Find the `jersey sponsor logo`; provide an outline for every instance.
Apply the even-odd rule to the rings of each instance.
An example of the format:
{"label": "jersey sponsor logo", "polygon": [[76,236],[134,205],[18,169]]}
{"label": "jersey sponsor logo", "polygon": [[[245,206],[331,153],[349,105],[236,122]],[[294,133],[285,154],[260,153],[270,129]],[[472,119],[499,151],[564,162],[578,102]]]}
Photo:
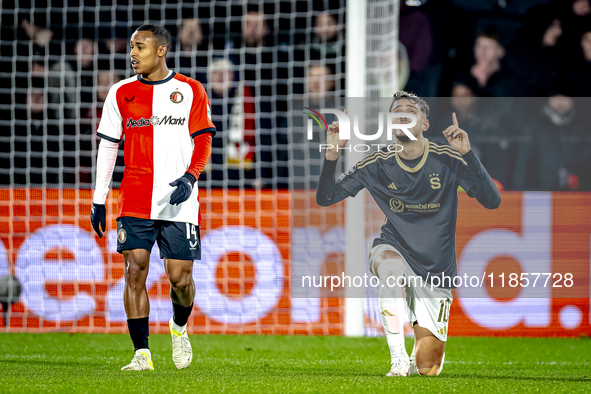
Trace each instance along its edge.
{"label": "jersey sponsor logo", "polygon": [[398,213],[402,213],[404,210],[405,204],[400,200],[396,198],[391,198],[390,201],[390,209],[395,212]]}
{"label": "jersey sponsor logo", "polygon": [[440,189],[441,187],[441,181],[439,177],[439,174],[435,174],[435,173],[429,175],[431,187],[433,189]]}
{"label": "jersey sponsor logo", "polygon": [[186,118],[182,117],[175,118],[170,115],[165,116],[161,119],[155,115],[150,118],[141,117],[138,121],[132,118],[128,118],[126,122],[126,128],[141,127],[146,127],[152,125],[161,125],[159,126],[174,125],[182,126],[185,124]]}
{"label": "jersey sponsor logo", "polygon": [[184,98],[183,94],[181,92],[177,91],[170,93],[170,100],[174,103],[178,104],[182,102]]}
{"label": "jersey sponsor logo", "polygon": [[119,243],[122,244],[126,242],[127,236],[126,231],[122,228],[120,228],[117,234]]}
{"label": "jersey sponsor logo", "polygon": [[397,198],[391,198],[389,203],[391,211],[398,213],[406,212],[423,213],[436,213],[440,211],[441,207],[441,203],[410,204],[407,204]]}
{"label": "jersey sponsor logo", "polygon": [[138,120],[134,120],[133,118],[128,118],[126,124],[126,128],[139,127],[146,127],[150,125],[150,119],[147,119],[143,117]]}

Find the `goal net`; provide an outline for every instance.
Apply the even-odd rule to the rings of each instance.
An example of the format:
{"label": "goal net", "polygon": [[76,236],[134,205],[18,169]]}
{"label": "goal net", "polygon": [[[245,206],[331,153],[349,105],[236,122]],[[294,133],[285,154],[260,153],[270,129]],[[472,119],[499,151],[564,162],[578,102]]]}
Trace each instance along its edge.
{"label": "goal net", "polygon": [[[129,36],[143,23],[162,23],[174,37],[167,61],[168,67],[203,83],[211,103],[211,115],[219,134],[213,139],[212,157],[199,181],[203,221],[202,235],[203,259],[195,264],[194,275],[197,291],[190,331],[203,333],[344,334],[346,301],[342,292],[318,292],[312,297],[295,297],[292,293],[292,263],[297,260],[322,273],[341,273],[345,268],[347,222],[344,203],[327,209],[317,207],[314,197],[323,155],[311,145],[324,140],[326,130],[315,125],[311,140],[307,134],[308,118],[302,108],[345,108],[347,97],[389,97],[396,88],[397,21],[398,1],[366,0],[366,33],[358,33],[367,49],[362,53],[347,39],[349,22],[360,17],[347,12],[349,2],[342,0],[172,2],[168,1],[108,1],[80,0],[74,4],[48,0],[15,0],[2,3],[0,78],[0,121],[3,131],[0,135],[0,276],[15,275],[22,286],[20,301],[8,307],[2,322],[14,331],[68,330],[86,332],[125,332],[123,259],[116,251],[116,201],[123,174],[125,141],[121,145],[108,201],[108,230],[101,240],[92,231],[89,220],[98,144],[96,134],[107,92],[114,83],[134,75],[128,60]],[[172,311],[163,264],[154,246],[147,283],[151,306],[150,317],[153,332],[165,331]],[[365,91],[347,92],[347,55],[364,59]],[[370,295],[364,306],[369,335],[374,333],[375,310]],[[369,212],[366,233],[372,235],[383,221]],[[310,246],[311,236],[324,240],[321,251]],[[340,172],[354,156],[342,158]],[[377,107],[367,106],[367,119]]]}

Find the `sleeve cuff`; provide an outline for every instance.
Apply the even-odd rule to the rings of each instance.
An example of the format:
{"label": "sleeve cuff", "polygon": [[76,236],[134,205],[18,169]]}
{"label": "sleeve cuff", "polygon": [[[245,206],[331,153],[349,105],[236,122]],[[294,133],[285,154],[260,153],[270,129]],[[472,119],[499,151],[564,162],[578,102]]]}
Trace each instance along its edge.
{"label": "sleeve cuff", "polygon": [[108,141],[115,143],[119,143],[121,140],[122,139],[117,139],[106,135],[101,133],[97,132],[97,136]]}
{"label": "sleeve cuff", "polygon": [[[193,185],[194,185],[199,175],[199,174],[192,170],[188,170],[186,173],[187,177],[192,181]],[[198,175],[195,175],[196,174]]]}
{"label": "sleeve cuff", "polygon": [[206,128],[201,130],[193,132],[191,135],[192,138],[194,138],[202,134],[209,133],[213,134],[212,135],[212,139],[216,134],[216,129],[214,128]]}

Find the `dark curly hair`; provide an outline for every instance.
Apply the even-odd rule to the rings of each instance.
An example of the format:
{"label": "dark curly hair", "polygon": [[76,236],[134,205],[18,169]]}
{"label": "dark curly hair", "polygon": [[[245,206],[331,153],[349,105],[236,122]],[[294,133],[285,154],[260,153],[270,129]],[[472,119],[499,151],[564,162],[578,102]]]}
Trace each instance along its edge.
{"label": "dark curly hair", "polygon": [[428,105],[422,98],[418,96],[413,93],[404,91],[399,91],[394,94],[392,102],[388,111],[392,111],[394,105],[397,101],[402,99],[406,99],[410,101],[418,106],[420,111],[424,113],[427,118],[430,110]]}

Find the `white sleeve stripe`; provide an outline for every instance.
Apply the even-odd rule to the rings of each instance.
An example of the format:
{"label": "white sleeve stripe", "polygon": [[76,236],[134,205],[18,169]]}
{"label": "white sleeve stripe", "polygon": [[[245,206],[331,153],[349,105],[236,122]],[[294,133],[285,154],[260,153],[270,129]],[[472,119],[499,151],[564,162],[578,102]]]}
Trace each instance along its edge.
{"label": "white sleeve stripe", "polygon": [[93,198],[93,203],[100,204],[105,204],[106,198],[109,191],[109,187],[111,180],[116,160],[119,145],[106,139],[102,139],[99,146],[97,161],[97,168],[95,190]]}

